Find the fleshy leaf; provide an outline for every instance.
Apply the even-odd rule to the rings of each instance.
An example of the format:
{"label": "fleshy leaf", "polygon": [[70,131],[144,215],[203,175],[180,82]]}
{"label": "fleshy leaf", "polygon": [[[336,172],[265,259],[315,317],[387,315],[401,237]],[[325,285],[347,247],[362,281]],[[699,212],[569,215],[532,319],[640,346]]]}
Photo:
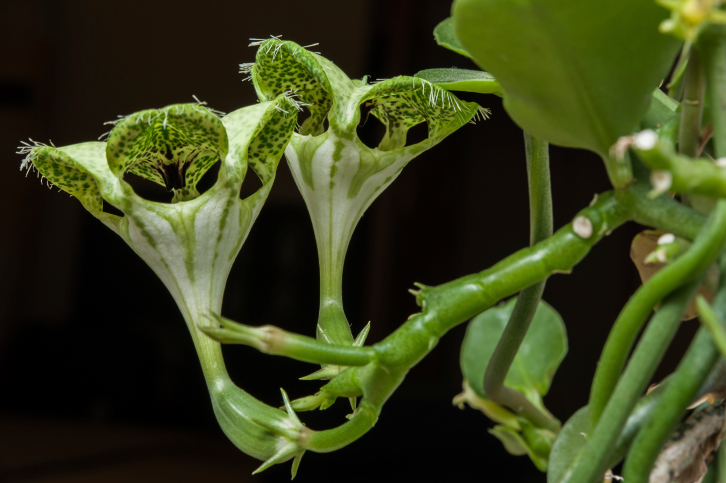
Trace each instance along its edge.
{"label": "fleshy leaf", "polygon": [[548,465],[547,478],[547,483],[556,483],[560,481],[582,450],[585,445],[586,440],[586,432],[589,431],[590,419],[588,407],[586,406],[577,411],[564,425],[559,432],[550,452]]}
{"label": "fleshy leaf", "polygon": [[501,84],[504,91],[504,107],[516,123],[537,138],[558,145],[590,149],[603,156],[619,137],[633,131],[647,110],[653,90],[668,72],[680,43],[659,33],[658,25],[668,13],[650,0],[612,0],[604,2],[563,2],[559,0],[456,0],[452,9],[456,35],[480,67],[492,73]]}
{"label": "fleshy leaf", "polygon": [[504,426],[498,425],[488,431],[500,440],[507,451],[509,453],[516,456],[527,454],[526,444],[521,436],[516,431]]}
{"label": "fleshy leaf", "polygon": [[129,172],[166,187],[167,191],[174,191],[176,201],[193,199],[198,196],[196,184],[213,164],[226,156],[228,148],[227,134],[219,118],[209,109],[199,104],[178,104],[159,109],[145,110],[123,118],[110,133],[107,145],[107,158],[111,170],[121,179],[125,173]]}
{"label": "fleshy leaf", "polygon": [[301,103],[309,109],[311,116],[304,121],[300,129],[300,134],[304,135],[308,134],[317,135],[323,133],[323,123],[333,103],[330,83],[327,76],[315,54],[309,52],[294,42],[282,41],[275,38],[271,38],[259,44],[255,62],[250,71],[251,77],[260,100],[271,100],[286,92],[292,92],[297,96]]}
{"label": "fleshy leaf", "polygon": [[487,72],[475,70],[454,68],[435,68],[419,71],[415,76],[426,80],[446,90],[451,91],[471,92],[485,94],[494,94],[500,96],[503,94],[499,83],[492,75]]}
{"label": "fleshy leaf", "polygon": [[456,35],[453,19],[449,17],[439,23],[434,30],[434,36],[438,44],[459,54],[471,58],[473,57],[466,49]]}
{"label": "fleshy leaf", "polygon": [[429,140],[440,140],[466,123],[479,113],[485,118],[490,114],[487,110],[479,110],[478,104],[461,101],[454,95],[424,79],[416,77],[400,76],[375,84],[361,100],[371,113],[385,125],[386,133],[379,145],[379,149],[386,151],[405,147],[407,131],[414,126],[427,121]]}
{"label": "fleshy leaf", "polygon": [[[528,441],[526,434],[521,434],[514,430],[508,427],[498,425],[488,431],[500,440],[507,451],[511,454],[517,456],[526,454],[540,471],[546,472],[548,466],[549,446],[535,443]],[[538,438],[537,432],[546,432],[553,436],[552,433],[534,428],[528,428],[532,431],[530,433],[530,438]]]}
{"label": "fleshy leaf", "polygon": [[[567,351],[567,338],[564,324],[558,313],[551,306],[541,301],[532,322],[505,380],[505,385],[521,392],[537,406],[542,407],[541,397],[546,394],[556,371]],[[517,298],[513,298],[505,303],[485,311],[470,322],[462,347],[461,356],[462,371],[467,382],[474,392],[481,397],[486,397],[483,386],[484,377],[487,365],[502,334],[514,307]]]}
{"label": "fleshy leaf", "polygon": [[464,409],[464,402],[474,409],[477,409],[483,412],[488,418],[497,423],[518,431],[522,429],[519,419],[516,415],[502,406],[486,398],[480,396],[472,391],[466,380],[463,383],[463,392],[454,397],[453,404],[457,405],[460,409]]}

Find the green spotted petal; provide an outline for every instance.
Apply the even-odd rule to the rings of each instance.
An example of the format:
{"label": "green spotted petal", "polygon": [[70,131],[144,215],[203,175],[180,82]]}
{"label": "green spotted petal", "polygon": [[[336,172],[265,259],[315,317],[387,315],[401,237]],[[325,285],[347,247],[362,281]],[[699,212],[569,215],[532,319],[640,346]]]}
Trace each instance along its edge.
{"label": "green spotted petal", "polygon": [[106,162],[105,151],[105,142],[88,142],[59,148],[38,144],[25,147],[20,151],[27,154],[21,165],[21,169],[35,169],[51,184],[77,198],[87,210],[115,231],[120,217],[103,212],[102,192],[110,199],[115,200],[117,186]]}
{"label": "green spotted petal", "polygon": [[295,127],[299,110],[299,103],[288,94],[281,94],[272,101],[258,104],[237,110],[222,118],[222,122],[229,136],[230,154],[234,156],[235,160],[245,160],[265,185],[274,178],[277,167]]}
{"label": "green spotted petal", "polygon": [[378,147],[382,150],[391,150],[405,147],[407,131],[414,126],[423,122],[428,122],[429,139],[437,142],[466,123],[479,113],[486,119],[489,112],[485,109],[480,110],[477,104],[459,100],[456,96],[424,79],[416,77],[400,76],[374,85],[360,101],[386,126],[386,133]]}
{"label": "green spotted petal", "polygon": [[228,148],[227,134],[219,118],[210,110],[199,104],[178,104],[159,109],[155,109],[138,112],[125,118],[117,124],[110,134],[107,145],[107,155],[109,166],[120,180],[125,173],[129,172],[164,186],[169,191],[175,191],[175,201],[192,199],[198,196],[196,185],[209,168],[215,163],[226,156]]}
{"label": "green spotted petal", "polygon": [[333,103],[332,90],[328,76],[322,66],[319,57],[293,42],[272,38],[260,43],[255,62],[249,72],[259,97],[263,100],[271,100],[286,92],[293,92],[297,97],[309,110],[311,115],[300,128],[300,134],[320,135],[324,129],[323,123]]}
{"label": "green spotted petal", "polygon": [[34,168],[53,185],[77,198],[90,211],[102,211],[103,204],[100,190],[92,174],[78,161],[61,149],[49,146],[40,146],[34,148],[23,161],[20,169],[29,169]]}

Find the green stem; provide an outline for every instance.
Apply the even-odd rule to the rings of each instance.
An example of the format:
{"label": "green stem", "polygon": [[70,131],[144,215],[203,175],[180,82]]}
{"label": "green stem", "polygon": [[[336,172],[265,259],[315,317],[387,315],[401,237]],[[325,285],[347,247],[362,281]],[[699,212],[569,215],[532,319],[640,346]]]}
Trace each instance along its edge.
{"label": "green stem", "polygon": [[624,365],[639,331],[653,308],[662,299],[678,287],[700,275],[715,260],[726,240],[726,201],[719,201],[705,226],[688,251],[678,259],[658,272],[634,294],[622,310],[615,323],[606,342],[593,382],[590,398],[591,425],[592,429],[598,424],[601,415],[620,377]]}
{"label": "green stem", "polygon": [[634,440],[625,462],[623,473],[624,481],[637,482],[647,482],[652,468],[664,444],[686,410],[687,406],[692,403],[699,388],[703,383],[718,357],[719,353],[706,329],[702,327],[696,335],[690,347],[670,381],[664,393],[652,414]]}
{"label": "green stem", "polygon": [[[699,315],[699,319],[704,328],[709,332],[717,349],[724,356],[726,356],[726,331],[723,325],[719,320],[719,318],[711,308],[702,296],[697,296],[697,304]],[[726,274],[722,274],[722,276],[726,276]]]}
{"label": "green stem", "polygon": [[626,189],[633,181],[633,175],[632,164],[629,156],[627,153],[622,157],[615,157],[608,155],[604,155],[602,156],[607,172],[608,176],[613,187],[617,190]]}
{"label": "green stem", "polygon": [[692,159],[675,153],[670,146],[659,143],[651,150],[636,150],[639,157],[653,170],[667,170],[671,176],[671,183],[667,190],[672,193],[699,194],[717,198],[726,198],[726,170],[710,161],[703,159]]}
{"label": "green stem", "polygon": [[689,58],[685,74],[685,86],[684,97],[682,102],[679,135],[679,152],[684,155],[693,158],[697,157],[701,127],[701,121],[703,109],[703,101],[705,89],[704,76],[699,56],[697,50],[693,49]]}
{"label": "green stem", "polygon": [[635,184],[630,186],[628,190],[618,190],[615,194],[620,204],[627,208],[632,220],[638,223],[667,231],[690,240],[695,239],[704,223],[706,217],[666,195],[654,199],[648,198],[648,193],[651,189],[648,179],[649,174],[646,168],[639,163],[635,163],[635,174],[638,180]]}
{"label": "green stem", "polygon": [[[521,290],[509,321],[494,351],[487,367],[484,382],[484,389],[487,395],[492,401],[510,408],[537,426],[555,431],[559,429],[559,423],[555,418],[539,409],[520,392],[504,385],[504,381],[533,319],[545,287],[546,279]],[[534,245],[552,235],[553,225],[551,190],[549,166],[549,148],[547,142],[535,139],[525,131],[525,146],[527,165],[530,206],[530,244]]]}
{"label": "green stem", "polygon": [[[620,434],[616,445],[607,467],[611,468],[617,465],[624,457],[637,433],[654,412],[673,375],[666,378],[655,388],[639,399]],[[726,364],[720,358],[708,374],[693,399],[698,399],[710,393],[722,391],[726,385]]]}
{"label": "green stem", "polygon": [[708,31],[704,32],[702,40],[699,44],[699,49],[702,55],[706,75],[708,96],[712,105],[711,112],[711,119],[713,127],[713,138],[716,158],[726,157],[726,29],[722,26],[712,26]]}
{"label": "green stem", "polygon": [[224,328],[212,327],[199,327],[206,335],[222,343],[230,343],[247,345],[267,354],[274,355],[283,355],[290,358],[311,363],[340,365],[347,366],[360,366],[372,362],[375,358],[375,351],[369,347],[346,346],[331,344],[309,337],[288,332],[274,326],[269,325],[258,327],[247,326],[217,315],[209,315]]}
{"label": "green stem", "polygon": [[578,456],[573,469],[558,483],[593,483],[601,480],[609,462],[619,435],[636,403],[640,394],[645,390],[666,350],[676,333],[688,305],[699,284],[700,279],[680,288],[666,298],[646,329],[626,369],[595,428],[590,434],[584,449]]}
{"label": "green stem", "polygon": [[600,195],[593,205],[582,210],[574,219],[591,228],[586,231],[579,230],[582,235],[576,233],[571,223],[558,230],[554,235],[531,247],[520,250],[486,270],[434,287],[421,286],[421,290],[416,293],[417,301],[423,308],[422,312],[413,316],[398,329],[377,345],[379,356],[385,358],[385,363],[393,367],[411,367],[433,348],[438,339],[450,329],[487,309],[500,300],[547,278],[553,273],[570,272],[573,268],[605,234],[615,229],[627,219],[627,213],[614,197],[611,191]]}
{"label": "green stem", "polygon": [[[324,235],[328,237],[327,243],[318,242],[320,273],[320,300],[318,322],[316,333],[318,338],[334,344],[350,345],[354,342],[348,321],[344,313],[342,295],[342,282],[343,268],[347,246],[347,242],[342,248],[337,245],[341,242],[333,237],[332,232]],[[331,221],[331,231],[333,226]]]}

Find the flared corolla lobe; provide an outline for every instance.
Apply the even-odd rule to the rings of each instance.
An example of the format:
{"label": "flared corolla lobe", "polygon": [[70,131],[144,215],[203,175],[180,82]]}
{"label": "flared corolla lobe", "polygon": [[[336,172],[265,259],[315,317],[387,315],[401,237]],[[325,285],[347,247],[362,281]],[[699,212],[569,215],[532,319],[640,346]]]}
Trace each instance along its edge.
{"label": "flared corolla lobe", "polygon": [[[310,114],[293,136],[286,152],[287,160],[310,213],[317,241],[321,276],[321,289],[318,337],[339,344],[350,344],[354,341],[342,308],[342,274],[346,250],[355,227],[367,208],[413,158],[438,143],[455,130],[479,116],[486,117],[489,112],[474,103],[461,101],[452,94],[420,78],[401,76],[369,85],[367,79],[351,80],[333,62],[294,43],[272,38],[252,44],[259,46],[254,63],[242,64],[243,71],[249,74],[260,99],[264,101],[288,91],[293,91]],[[385,126],[385,134],[376,148],[369,148],[358,138],[357,129],[360,123],[374,122],[373,117]],[[408,130],[424,121],[428,128],[428,137],[420,142],[407,145]]]}

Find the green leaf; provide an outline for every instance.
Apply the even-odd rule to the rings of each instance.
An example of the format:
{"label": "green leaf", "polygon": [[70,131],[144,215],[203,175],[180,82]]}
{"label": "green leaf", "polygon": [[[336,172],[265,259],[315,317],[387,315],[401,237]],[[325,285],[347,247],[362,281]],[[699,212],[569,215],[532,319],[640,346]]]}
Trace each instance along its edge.
{"label": "green leaf", "polygon": [[498,425],[488,431],[500,440],[508,453],[517,456],[527,454],[526,444],[518,432],[504,426]]}
{"label": "green leaf", "polygon": [[589,409],[585,406],[579,410],[567,421],[558,434],[550,453],[548,466],[547,479],[547,483],[556,483],[562,480],[563,477],[584,447],[586,440],[585,434],[589,429],[590,422]]}
{"label": "green leaf", "polygon": [[437,25],[434,30],[434,36],[438,44],[459,54],[471,58],[472,57],[458,38],[454,30],[454,24],[453,19],[450,17],[444,20]]}
{"label": "green leaf", "polygon": [[129,172],[164,186],[169,191],[175,190],[175,200],[188,200],[198,196],[196,184],[213,164],[226,156],[228,148],[228,141],[225,129],[216,113],[199,104],[178,104],[159,109],[152,109],[139,112],[123,118],[114,128],[109,135],[106,151],[109,166],[116,176],[122,179],[125,173]]}
{"label": "green leaf", "polygon": [[491,74],[483,71],[454,68],[437,68],[423,70],[415,74],[415,76],[426,80],[446,90],[453,91],[473,92],[477,93],[502,95],[501,86]]}
{"label": "green leaf", "polygon": [[650,105],[642,120],[641,128],[646,129],[658,129],[670,120],[677,116],[676,110],[679,106],[678,102],[673,99],[658,88],[653,91]]}
{"label": "green leaf", "polygon": [[[523,455],[528,455],[537,468],[541,471],[546,472],[548,467],[549,446],[545,443],[544,446],[539,440],[547,439],[549,440],[554,439],[554,434],[548,431],[530,427],[531,432],[527,434],[521,434],[508,427],[499,425],[489,430],[489,433],[496,437],[500,440],[507,451],[511,454],[516,456]],[[547,433],[549,437],[542,437],[539,433]],[[534,439],[534,441],[529,441],[527,436]]]}
{"label": "green leaf", "polygon": [[554,144],[590,149],[603,156],[620,136],[629,134],[635,129],[648,108],[653,90],[667,74],[680,44],[676,39],[658,33],[658,25],[667,15],[667,11],[659,7],[651,0],[612,0],[600,2],[564,2],[560,0],[455,0],[452,11],[456,35],[480,67],[494,75],[504,90],[504,106],[515,122],[535,137]]}
{"label": "green leaf", "polygon": [[[536,405],[542,407],[541,397],[546,394],[556,371],[567,352],[567,340],[565,326],[559,314],[550,306],[544,302],[540,302],[532,322],[505,380],[505,385],[521,392]],[[481,397],[486,397],[483,386],[485,372],[489,361],[510,317],[517,298],[513,298],[508,301],[484,312],[470,322],[462,347],[461,356],[461,366],[465,379],[475,393]]]}

